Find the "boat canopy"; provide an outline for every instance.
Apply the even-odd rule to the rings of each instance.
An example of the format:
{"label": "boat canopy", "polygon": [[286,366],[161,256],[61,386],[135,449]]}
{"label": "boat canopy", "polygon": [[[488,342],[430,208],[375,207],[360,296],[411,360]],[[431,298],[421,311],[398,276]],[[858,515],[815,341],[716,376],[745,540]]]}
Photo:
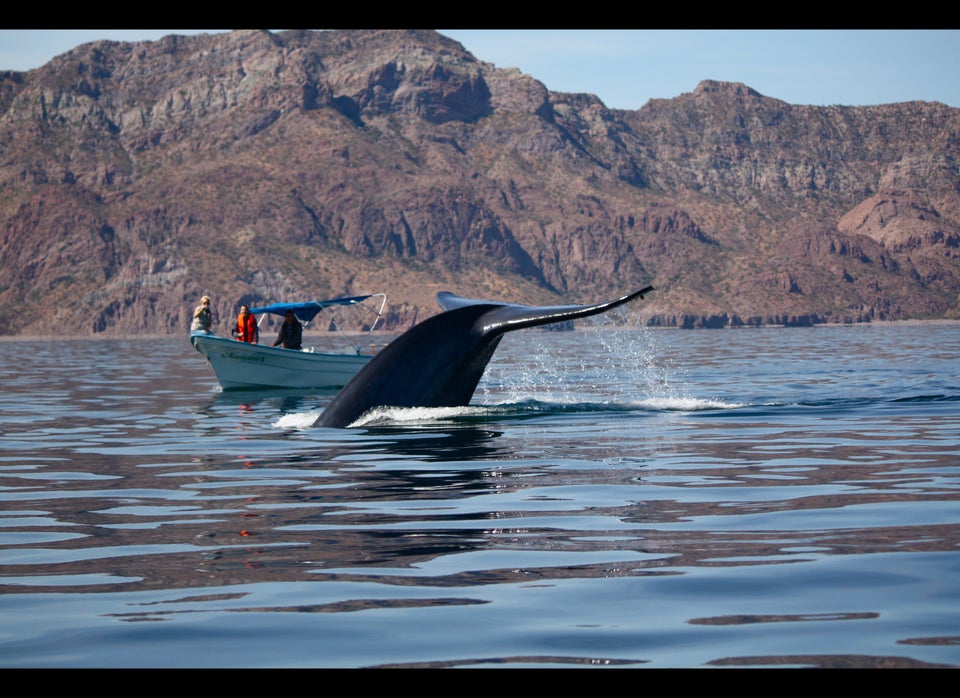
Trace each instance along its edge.
{"label": "boat canopy", "polygon": [[254,315],[268,313],[284,316],[288,310],[292,310],[297,318],[302,322],[307,323],[311,322],[320,311],[327,307],[334,306],[346,306],[355,305],[364,301],[377,294],[371,294],[362,296],[346,297],[314,301],[283,303],[277,303],[261,307],[251,308],[250,312]]}

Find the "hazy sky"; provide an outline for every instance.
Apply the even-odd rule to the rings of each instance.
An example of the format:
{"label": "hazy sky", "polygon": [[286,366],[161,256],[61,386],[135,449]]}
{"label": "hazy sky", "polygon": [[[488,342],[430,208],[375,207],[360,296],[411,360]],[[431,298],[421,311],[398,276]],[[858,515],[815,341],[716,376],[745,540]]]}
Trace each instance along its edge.
{"label": "hazy sky", "polygon": [[[551,91],[593,93],[611,108],[636,109],[652,98],[671,98],[693,91],[700,80],[709,79],[743,83],[765,95],[797,105],[872,105],[919,100],[940,102],[960,108],[960,30],[694,30],[460,29],[438,31],[456,40],[479,59],[503,68],[515,67],[541,81]],[[198,33],[192,30],[90,30],[18,30],[0,30],[0,70],[30,70],[82,43],[99,39],[132,40],[156,39],[171,33]]]}

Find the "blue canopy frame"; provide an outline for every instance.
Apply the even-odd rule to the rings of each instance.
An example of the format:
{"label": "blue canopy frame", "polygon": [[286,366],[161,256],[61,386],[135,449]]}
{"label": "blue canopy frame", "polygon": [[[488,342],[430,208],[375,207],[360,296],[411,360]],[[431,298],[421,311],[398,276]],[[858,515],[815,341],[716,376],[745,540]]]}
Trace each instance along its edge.
{"label": "blue canopy frame", "polygon": [[284,316],[288,310],[292,310],[297,318],[302,322],[307,323],[312,321],[320,311],[327,307],[354,305],[368,299],[374,294],[362,296],[345,297],[315,301],[284,303],[277,303],[265,306],[253,308],[249,311],[254,315],[268,313]]}

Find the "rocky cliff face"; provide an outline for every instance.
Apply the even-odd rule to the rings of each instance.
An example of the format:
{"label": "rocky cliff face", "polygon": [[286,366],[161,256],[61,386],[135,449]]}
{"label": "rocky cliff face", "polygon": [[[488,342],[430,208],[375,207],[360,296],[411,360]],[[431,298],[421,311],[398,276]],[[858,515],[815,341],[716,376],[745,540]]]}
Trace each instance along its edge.
{"label": "rocky cliff face", "polygon": [[198,297],[211,294],[222,323],[240,304],[386,291],[390,304],[387,327],[399,330],[439,310],[432,297],[439,289],[524,303],[590,302],[652,283],[658,290],[635,309],[649,325],[703,327],[960,317],[960,110],[936,103],[916,102],[869,107],[792,106],[742,85],[704,81],[693,92],[627,112],[608,109],[593,96],[555,93],[523,73],[477,61],[464,47],[431,31],[236,32],[214,35],[170,36],[158,42],[85,44],[28,73],[0,72],[0,333],[108,335],[183,333]]}

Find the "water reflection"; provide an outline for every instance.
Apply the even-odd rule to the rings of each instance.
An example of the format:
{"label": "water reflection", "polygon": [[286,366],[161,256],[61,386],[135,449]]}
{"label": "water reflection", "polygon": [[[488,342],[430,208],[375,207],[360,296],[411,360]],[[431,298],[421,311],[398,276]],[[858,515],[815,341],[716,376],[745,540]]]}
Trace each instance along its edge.
{"label": "water reflection", "polygon": [[[306,574],[397,584],[413,575],[447,587],[557,579],[679,574],[696,567],[782,566],[842,555],[952,552],[960,543],[954,496],[944,499],[944,487],[956,487],[950,459],[915,461],[854,464],[858,452],[835,453],[833,462],[805,458],[802,467],[787,463],[751,463],[738,448],[710,453],[698,448],[686,467],[682,454],[671,454],[669,468],[653,462],[633,468],[543,457],[526,462],[503,463],[509,441],[497,430],[469,428],[461,430],[373,430],[353,436],[349,443],[277,455],[252,449],[231,457],[160,463],[150,457],[131,470],[128,462],[98,455],[80,477],[47,468],[5,473],[8,483],[19,478],[31,491],[18,493],[5,515],[8,526],[21,531],[22,548],[5,550],[2,561],[7,582],[42,591],[53,574],[60,590],[70,590],[69,578],[84,579],[78,589],[178,587],[305,579]],[[114,583],[101,574],[107,558]]]}
{"label": "water reflection", "polygon": [[226,407],[235,407],[246,412],[256,411],[282,415],[310,410],[319,410],[336,394],[336,390],[308,389],[262,389],[258,390],[246,390],[214,391],[201,409],[205,413],[214,414]]}
{"label": "water reflection", "polygon": [[[624,665],[660,666],[960,666],[954,596],[960,576],[960,473],[954,376],[943,365],[905,358],[901,363],[876,362],[891,373],[830,386],[830,369],[802,357],[804,372],[792,372],[753,346],[747,361],[762,365],[722,372],[731,345],[764,335],[737,335],[713,361],[708,338],[697,334],[706,379],[712,381],[709,394],[689,395],[690,386],[673,386],[672,403],[624,398],[627,369],[609,379],[592,364],[577,375],[578,345],[568,349],[569,383],[593,381],[577,399],[554,399],[518,385],[516,364],[501,369],[491,408],[447,418],[339,431],[285,426],[308,422],[329,397],[315,393],[214,393],[205,365],[172,361],[148,390],[141,371],[118,369],[43,381],[59,361],[55,352],[38,353],[43,366],[25,365],[20,384],[7,363],[0,367],[14,387],[0,406],[0,608],[17,630],[0,646],[0,663],[55,662],[65,656],[144,665],[144,648],[165,643],[161,653],[180,665],[217,664],[212,647],[257,645],[258,654],[238,661],[285,666],[295,656],[302,666]],[[924,363],[922,381],[895,380],[911,360]],[[96,353],[85,344],[63,363],[76,369]],[[949,363],[951,334],[938,337],[934,354]],[[36,640],[28,616],[50,629]],[[66,645],[82,632],[90,648]]]}
{"label": "water reflection", "polygon": [[446,463],[454,469],[460,463],[495,459],[509,454],[495,444],[503,432],[490,428],[468,426],[449,428],[421,427],[417,428],[381,427],[365,429],[366,441],[352,445],[351,456],[382,453],[398,457],[404,462]]}

